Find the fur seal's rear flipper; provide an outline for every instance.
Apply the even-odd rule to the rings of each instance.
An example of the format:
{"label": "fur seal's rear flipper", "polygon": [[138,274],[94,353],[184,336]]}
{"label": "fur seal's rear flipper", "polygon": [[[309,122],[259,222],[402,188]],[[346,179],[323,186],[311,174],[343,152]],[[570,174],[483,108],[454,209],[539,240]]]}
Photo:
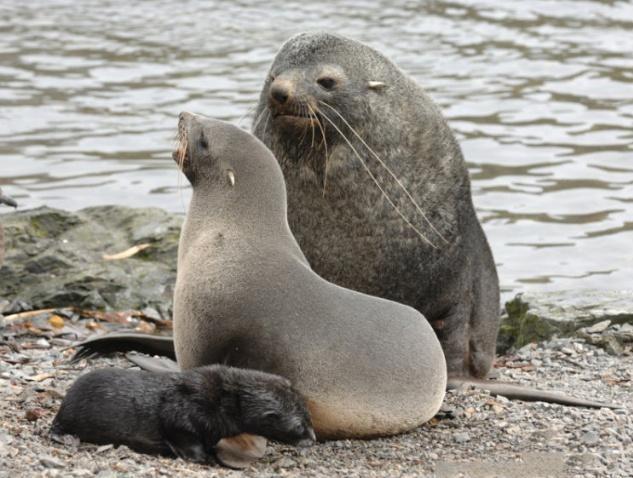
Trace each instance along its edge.
{"label": "fur seal's rear flipper", "polygon": [[242,434],[234,437],[224,438],[218,442],[215,448],[215,455],[217,460],[224,466],[236,469],[242,469],[248,467],[250,464],[264,456],[266,449],[267,440],[263,437],[256,435],[246,434]]}
{"label": "fur seal's rear flipper", "polygon": [[162,357],[150,357],[134,353],[127,353],[126,356],[128,360],[144,370],[152,372],[181,372],[180,368],[176,362],[170,359]]}
{"label": "fur seal's rear flipper", "polygon": [[158,355],[170,358],[175,361],[174,341],[172,337],[158,336],[146,334],[124,333],[113,333],[86,340],[73,346],[78,349],[71,361],[75,362],[81,359],[106,355],[118,352],[125,352],[134,351],[144,353],[150,355]]}
{"label": "fur seal's rear flipper", "polygon": [[453,378],[448,380],[447,386],[447,390],[451,390],[471,386],[489,391],[493,395],[500,395],[509,399],[513,399],[527,401],[539,401],[577,407],[618,409],[623,407],[618,405],[576,398],[560,392],[539,390],[510,383],[471,379]]}

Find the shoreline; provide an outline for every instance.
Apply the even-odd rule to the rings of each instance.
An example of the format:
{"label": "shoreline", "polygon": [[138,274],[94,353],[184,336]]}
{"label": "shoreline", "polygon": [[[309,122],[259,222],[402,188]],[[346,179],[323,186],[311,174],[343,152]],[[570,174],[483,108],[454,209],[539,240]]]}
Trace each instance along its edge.
{"label": "shoreline", "polygon": [[8,249],[0,281],[0,477],[43,476],[227,476],[465,476],[620,476],[633,474],[633,457],[623,453],[632,445],[633,415],[633,291],[569,291],[520,294],[505,305],[494,378],[539,388],[562,391],[579,397],[621,404],[624,410],[590,410],[536,402],[512,401],[475,389],[448,392],[442,410],[434,419],[411,432],[394,437],[365,441],[349,440],[321,443],[306,450],[271,444],[265,457],[248,469],[239,472],[217,467],[207,467],[170,459],[138,454],[123,447],[52,443],[46,432],[69,384],[84,371],[101,366],[131,367],[121,356],[69,363],[72,344],[96,333],[122,330],[166,334],[171,333],[171,297],[175,274],[177,245],[182,217],[161,210],[104,206],[72,212],[43,208],[21,211],[2,216]]}

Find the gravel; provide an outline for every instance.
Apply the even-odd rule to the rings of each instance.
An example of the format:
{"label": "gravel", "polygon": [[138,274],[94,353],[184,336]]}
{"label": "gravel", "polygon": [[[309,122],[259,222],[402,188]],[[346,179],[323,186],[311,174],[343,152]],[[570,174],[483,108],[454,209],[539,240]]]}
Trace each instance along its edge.
{"label": "gravel", "polygon": [[512,354],[498,357],[496,373],[500,379],[537,387],[561,390],[581,397],[621,404],[625,408],[591,410],[534,402],[511,401],[474,389],[448,392],[441,412],[428,423],[409,433],[395,437],[365,441],[349,440],[321,443],[305,450],[270,443],[266,456],[250,468],[239,472],[216,466],[202,466],[174,459],[138,454],[125,447],[99,446],[80,443],[71,439],[62,444],[49,440],[48,429],[67,388],[80,374],[97,367],[130,367],[129,363],[121,357],[103,358],[70,363],[72,341],[55,334],[27,328],[17,332],[8,327],[2,330],[5,340],[0,342],[0,477],[142,477],[183,476],[194,477],[233,476],[372,477],[377,476],[498,477],[628,477],[633,476],[633,355],[629,349],[617,357],[578,338],[555,339],[536,345],[531,343]]}

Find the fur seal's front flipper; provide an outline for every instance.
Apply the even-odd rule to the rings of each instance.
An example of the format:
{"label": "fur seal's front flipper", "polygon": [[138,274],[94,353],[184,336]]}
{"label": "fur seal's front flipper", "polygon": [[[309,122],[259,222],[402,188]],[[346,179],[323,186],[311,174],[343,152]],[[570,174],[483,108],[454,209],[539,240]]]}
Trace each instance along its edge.
{"label": "fur seal's front flipper", "polygon": [[157,355],[167,357],[175,360],[174,342],[172,337],[158,336],[146,334],[124,333],[112,333],[103,335],[79,343],[73,346],[78,349],[71,361],[75,362],[81,359],[111,354],[117,352],[125,352],[134,351],[144,353],[150,355]]}
{"label": "fur seal's front flipper", "polygon": [[181,372],[180,368],[176,362],[170,359],[162,357],[150,357],[134,353],[127,353],[126,357],[128,360],[144,370],[152,372]]}
{"label": "fur seal's front flipper", "polygon": [[529,401],[539,401],[577,407],[618,409],[623,407],[618,405],[576,398],[560,392],[539,390],[507,382],[499,382],[484,380],[453,378],[448,380],[447,386],[447,390],[451,390],[471,386],[489,391],[493,395],[500,395],[510,399]]}
{"label": "fur seal's front flipper", "polygon": [[224,466],[236,469],[242,469],[248,467],[250,464],[264,456],[266,449],[267,440],[263,437],[256,435],[246,434],[242,434],[234,437],[226,438],[219,441],[215,448],[215,458]]}

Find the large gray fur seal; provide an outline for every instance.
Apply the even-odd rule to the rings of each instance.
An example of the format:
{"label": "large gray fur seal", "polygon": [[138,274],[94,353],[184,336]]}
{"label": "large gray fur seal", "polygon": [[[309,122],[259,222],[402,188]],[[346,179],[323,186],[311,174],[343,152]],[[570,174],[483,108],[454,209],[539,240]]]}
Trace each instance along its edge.
{"label": "large gray fur seal", "polygon": [[326,281],[312,271],[289,229],[286,216],[286,195],[284,179],[276,159],[260,141],[247,132],[227,123],[183,112],[179,125],[181,145],[175,157],[193,187],[193,194],[181,235],[174,301],[174,338],[177,361],[183,370],[216,362],[286,376],[306,399],[317,436],[321,439],[384,436],[409,430],[430,419],[441,405],[446,385],[446,366],[440,344],[428,323],[420,313],[410,307],[343,288]]}
{"label": "large gray fur seal", "polygon": [[499,284],[492,254],[473,207],[468,172],[457,141],[435,104],[415,81],[379,52],[357,41],[327,33],[303,33],[289,39],[276,55],[262,90],[253,131],[279,160],[288,188],[288,218],[291,229],[312,268],[325,279],[342,286],[410,305],[427,317],[440,339],[447,361],[449,377],[486,377],[494,357],[499,318]]}

